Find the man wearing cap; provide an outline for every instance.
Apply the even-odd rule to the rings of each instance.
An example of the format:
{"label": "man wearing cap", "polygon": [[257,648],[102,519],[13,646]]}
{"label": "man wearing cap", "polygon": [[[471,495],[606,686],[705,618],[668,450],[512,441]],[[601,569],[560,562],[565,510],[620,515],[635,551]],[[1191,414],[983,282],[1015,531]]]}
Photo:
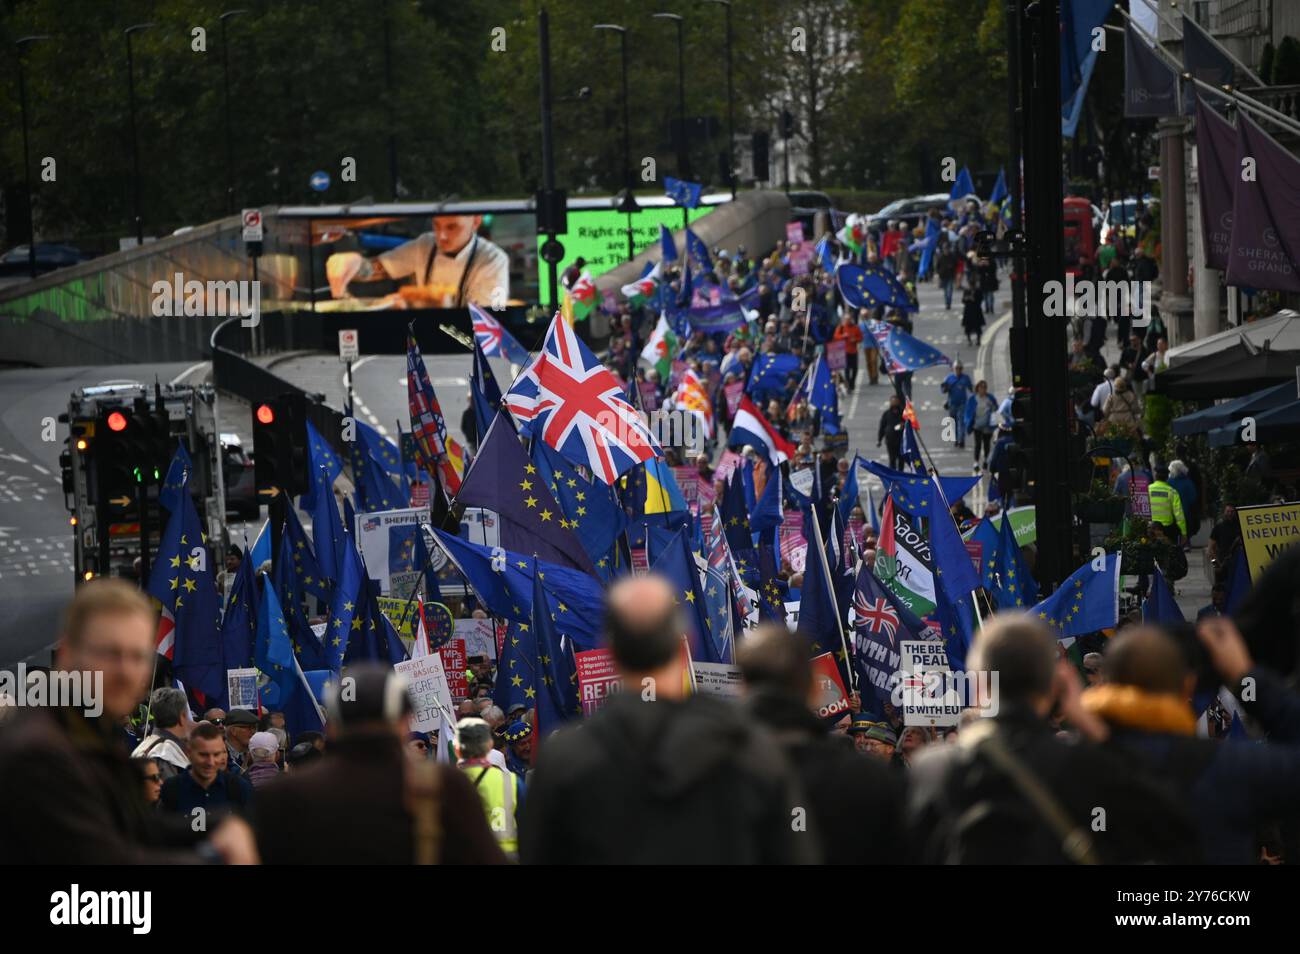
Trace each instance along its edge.
{"label": "man wearing cap", "polygon": [[854,720],[849,730],[858,751],[887,763],[891,762],[897,743],[897,735],[887,723],[867,718],[860,718]]}
{"label": "man wearing cap", "polygon": [[519,719],[509,725],[503,733],[503,737],[508,746],[506,754],[506,768],[521,778],[525,778],[532,767],[533,729],[526,721]]}
{"label": "man wearing cap", "polygon": [[457,769],[426,759],[417,764],[407,757],[404,744],[411,729],[411,702],[404,677],[388,666],[366,662],[347,667],[348,692],[334,686],[327,697],[329,752],[258,791],[257,836],[262,858],[266,864],[477,864],[505,862],[469,780]]}
{"label": "man wearing cap", "polygon": [[248,757],[249,742],[257,729],[258,719],[249,709],[232,709],[227,715],[225,721],[225,735],[229,769],[237,773],[242,772],[250,763]]}
{"label": "man wearing cap", "polygon": [[518,859],[519,823],[524,795],[524,788],[521,778],[514,773],[492,764],[487,758],[493,747],[491,728],[483,719],[467,718],[457,723],[457,752],[459,768],[469,779],[480,798],[487,821],[502,851],[512,860]]}
{"label": "man wearing cap", "polygon": [[244,775],[254,788],[259,788],[280,774],[280,770],[277,761],[279,750],[279,741],[275,734],[269,730],[256,733],[250,738],[248,748],[248,759],[249,763]]}

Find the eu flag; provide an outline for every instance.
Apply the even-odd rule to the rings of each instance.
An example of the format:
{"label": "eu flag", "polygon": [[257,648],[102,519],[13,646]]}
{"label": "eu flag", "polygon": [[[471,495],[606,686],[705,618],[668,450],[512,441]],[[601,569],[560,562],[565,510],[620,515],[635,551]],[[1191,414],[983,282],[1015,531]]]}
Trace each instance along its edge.
{"label": "eu flag", "polygon": [[308,539],[294,508],[288,505],[285,509],[285,523],[281,542],[282,550],[288,547],[292,558],[293,578],[299,593],[311,594],[322,599],[328,599],[330,587],[320,567],[314,548]]}
{"label": "eu flag", "polygon": [[981,581],[972,564],[969,554],[937,486],[930,482],[932,506],[929,515],[929,533],[936,588],[944,590],[954,604],[970,596],[971,592],[980,588]]}
{"label": "eu flag", "polygon": [[849,664],[844,647],[843,619],[835,599],[833,578],[818,525],[813,521],[813,536],[809,541],[802,587],[797,629],[807,640],[811,657],[832,651],[847,687],[853,685],[848,671]]}
{"label": "eu flag", "polygon": [[882,322],[870,321],[869,328],[874,340],[886,359],[888,373],[915,371],[933,366],[953,364],[949,358],[930,344],[907,333],[897,326]]}
{"label": "eu flag", "polygon": [[304,551],[294,545],[299,542],[307,546],[304,537],[291,538],[287,530],[282,536],[280,548],[271,570],[271,580],[277,591],[277,596],[287,620],[292,639],[296,650],[315,656],[318,642],[310,626],[310,615],[306,604],[308,593],[304,580],[309,574],[303,569]]}
{"label": "eu flag", "polygon": [[698,662],[717,663],[722,661],[722,655],[716,643],[695,563],[687,542],[686,530],[678,532],[650,568],[667,579],[686,618],[688,641],[692,660]]}
{"label": "eu flag", "polygon": [[475,428],[474,442],[476,447],[481,446],[496,415],[501,406],[502,394],[490,364],[475,340],[470,381],[471,398],[474,412]]}
{"label": "eu flag", "polygon": [[719,507],[728,544],[735,554],[754,548],[750,516],[750,509],[747,505],[740,471],[737,467],[725,483]]}
{"label": "eu flag", "polygon": [[988,202],[994,205],[1000,205],[1009,195],[1004,168],[1000,168],[998,176]]}
{"label": "eu flag", "polygon": [[576,617],[566,632],[581,649],[596,648],[602,644],[601,626],[604,592],[602,585],[587,573],[500,548],[484,547],[435,528],[436,541],[460,571],[479,600],[492,615],[529,623],[532,612],[532,578],[535,568],[541,574],[549,592],[573,611]]}
{"label": "eu flag", "polygon": [[1152,575],[1150,592],[1142,607],[1143,622],[1170,625],[1186,622],[1185,618],[1175,599],[1162,571],[1157,567]]}
{"label": "eu flag", "polygon": [[170,514],[178,509],[188,491],[187,485],[188,477],[193,469],[191,459],[183,444],[179,442],[159,491],[159,502]]}
{"label": "eu flag", "polygon": [[547,476],[529,459],[511,422],[499,412],[488,430],[486,437],[456,496],[457,503],[490,509],[500,516],[500,541],[505,548],[536,556],[548,562],[564,565],[595,575],[595,568],[564,513],[547,487]]}
{"label": "eu flag", "polygon": [[702,184],[677,179],[670,176],[664,176],[665,194],[673,201],[674,205],[685,208],[695,208],[699,206],[702,189]]}
{"label": "eu flag", "polygon": [[367,578],[355,546],[349,541],[340,556],[340,576],[332,598],[327,626],[322,639],[328,669],[337,672],[341,669],[349,640],[360,633],[366,621],[365,612],[364,590],[368,585]]}
{"label": "eu flag", "polygon": [[316,476],[324,472],[324,484],[332,490],[333,482],[344,469],[339,457],[311,422],[307,420],[306,424],[308,460],[307,464],[309,488],[299,499],[299,504],[304,511],[313,512],[318,499]]}
{"label": "eu flag", "polygon": [[845,262],[837,268],[835,273],[838,288],[845,301],[855,309],[865,308],[873,310],[882,306],[902,309],[906,311],[918,311],[919,307],[896,277],[879,265],[869,264],[861,266]]}
{"label": "eu flag", "polygon": [[534,440],[532,448],[532,460],[568,520],[570,528],[576,535],[603,581],[609,582],[619,565],[616,543],[627,525],[627,515],[618,502],[613,488],[599,481],[590,480],[565,458],[542,441]]}
{"label": "eu flag", "polygon": [[1019,545],[1016,541],[1009,516],[1004,513],[999,530],[999,537],[994,560],[996,564],[996,584],[992,589],[1000,609],[1021,608],[1035,604],[1038,598],[1038,585],[1030,574]]}
{"label": "eu flag", "polygon": [[535,571],[533,575],[532,617],[538,655],[538,671],[541,683],[538,704],[538,733],[549,733],[563,723],[580,716],[582,711],[578,696],[576,664],[573,653],[574,642],[567,631],[577,622],[574,608],[552,595],[544,584],[542,571]]}
{"label": "eu flag", "polygon": [[838,435],[841,429],[838,408],[838,394],[830,370],[822,354],[815,359],[809,374],[808,399],[810,407],[820,414],[821,428],[824,433],[830,435]]}
{"label": "eu flag", "polygon": [[1121,553],[1105,553],[1102,570],[1095,569],[1093,560],[1086,563],[1077,570],[1051,595],[1034,606],[1029,612],[1057,631],[1058,638],[1075,637],[1117,626],[1118,619],[1118,597]]}
{"label": "eu flag", "polygon": [[179,446],[172,463],[180,459],[181,478],[176,493],[177,508],[170,513],[149,577],[147,592],[162,604],[163,616],[159,634],[166,640],[165,628],[171,625],[172,657],[173,671],[188,689],[202,694],[204,704],[220,704],[227,692],[223,642],[219,628],[220,600],[216,589],[206,536],[189,491],[189,471],[182,462],[189,457]]}
{"label": "eu flag", "polygon": [[[932,501],[930,490],[934,478],[897,471],[876,462],[859,458],[859,465],[880,479],[888,492],[892,493],[895,506],[912,516],[928,517],[931,513]],[[980,476],[962,476],[958,477],[938,477],[944,497],[951,503],[963,498],[981,480]]]}
{"label": "eu flag", "polygon": [[[312,535],[317,566],[320,576],[331,582],[338,580],[338,555],[345,542],[345,534],[333,492],[333,479],[323,465],[312,473],[314,491],[311,496]],[[309,500],[309,495],[305,494],[299,500]]]}
{"label": "eu flag", "polygon": [[785,395],[787,380],[791,375],[798,375],[801,364],[799,356],[792,354],[764,353],[755,357],[745,391],[757,401],[764,402],[773,397],[781,398]]}
{"label": "eu flag", "polygon": [[755,533],[763,533],[781,526],[784,519],[784,511],[782,495],[782,480],[779,472],[771,472],[749,520],[749,529]]}
{"label": "eu flag", "polygon": [[246,668],[253,665],[257,619],[257,579],[252,561],[246,558],[241,563],[230,590],[229,599],[222,619],[221,630],[224,653],[224,664],[227,669]]}
{"label": "eu flag", "polygon": [[687,249],[691,265],[703,272],[708,272],[712,271],[711,257],[707,246],[691,229],[686,228],[686,237]]}
{"label": "eu flag", "polygon": [[312,691],[293,651],[285,619],[276,600],[274,589],[269,580],[263,580],[264,591],[259,602],[257,636],[256,666],[269,680],[261,689],[261,701],[266,708],[284,713],[287,732],[292,739],[302,732],[324,730],[323,720]]}

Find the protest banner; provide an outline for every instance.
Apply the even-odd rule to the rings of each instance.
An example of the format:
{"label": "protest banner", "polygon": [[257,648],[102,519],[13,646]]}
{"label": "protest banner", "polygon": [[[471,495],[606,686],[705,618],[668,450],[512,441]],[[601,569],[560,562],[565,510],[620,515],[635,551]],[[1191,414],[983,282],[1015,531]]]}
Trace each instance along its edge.
{"label": "protest banner", "polygon": [[[394,591],[394,575],[398,588],[404,590],[404,596],[409,597],[414,584],[418,582],[420,568],[413,565],[414,535],[421,532],[421,525],[429,520],[428,509],[406,508],[386,511],[357,513],[354,526],[355,538],[370,577],[379,583],[382,595],[403,595]],[[434,548],[432,555],[435,571],[448,561],[440,549]]]}
{"label": "protest banner", "polygon": [[1135,516],[1151,519],[1151,505],[1149,491],[1150,480],[1147,476],[1131,475],[1129,484],[1130,506],[1130,513]]}
{"label": "protest banner", "polygon": [[844,370],[846,363],[845,340],[833,340],[828,342],[825,347],[825,356],[828,370],[839,371]]}
{"label": "protest banner", "polygon": [[454,723],[453,696],[440,654],[433,653],[418,659],[404,660],[393,667],[407,679],[412,708],[410,730],[416,732],[430,732],[438,729],[440,711],[445,711],[447,718]]}
{"label": "protest banner", "polygon": [[742,693],[742,679],[739,667],[733,665],[693,662],[696,691],[702,695],[712,695],[724,697],[738,698]]}
{"label": "protest banner", "polygon": [[591,716],[602,707],[611,695],[621,690],[621,678],[612,654],[609,649],[601,648],[576,652],[575,657],[579,696],[584,716]]}
{"label": "protest banner", "polygon": [[951,687],[951,675],[944,642],[940,640],[911,641],[903,639],[900,643],[900,671],[903,675],[899,688],[902,695],[905,725],[926,727],[953,726],[958,724],[962,709],[961,701]]}
{"label": "protest banner", "polygon": [[814,688],[812,706],[814,712],[820,717],[836,721],[850,711],[848,695],[832,653],[828,652],[813,658],[811,662]]}
{"label": "protest banner", "polygon": [[1278,504],[1237,507],[1237,514],[1246,558],[1252,582],[1257,582],[1265,569],[1285,550],[1300,541],[1300,501]]}
{"label": "protest banner", "polygon": [[490,619],[455,619],[454,624],[454,635],[456,639],[463,640],[467,657],[483,655],[493,659],[497,658],[497,651],[494,622]]}
{"label": "protest banner", "polygon": [[258,679],[259,673],[256,668],[227,669],[227,679],[229,702],[228,709],[244,709],[257,710],[259,706]]}
{"label": "protest banner", "polygon": [[448,685],[454,702],[458,704],[469,697],[469,688],[466,674],[467,660],[465,640],[453,638],[437,651],[441,657]]}

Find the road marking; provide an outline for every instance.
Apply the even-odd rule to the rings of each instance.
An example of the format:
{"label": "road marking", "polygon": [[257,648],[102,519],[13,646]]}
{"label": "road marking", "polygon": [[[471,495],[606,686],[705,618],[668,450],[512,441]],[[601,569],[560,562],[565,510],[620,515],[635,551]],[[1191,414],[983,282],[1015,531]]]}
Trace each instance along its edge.
{"label": "road marking", "polygon": [[[1010,322],[1012,316],[1010,310],[1008,312],[992,324],[986,331],[983,337],[983,341],[977,354],[976,372],[975,381],[986,380],[986,359],[996,336],[1006,324]],[[990,393],[993,389],[990,384]]]}
{"label": "road marking", "polygon": [[32,465],[35,470],[43,475],[49,476],[50,472],[45,468],[38,464]]}
{"label": "road marking", "polygon": [[168,383],[172,386],[176,386],[180,384],[194,372],[198,369],[207,366],[210,362],[204,361],[192,365],[171,381]]}

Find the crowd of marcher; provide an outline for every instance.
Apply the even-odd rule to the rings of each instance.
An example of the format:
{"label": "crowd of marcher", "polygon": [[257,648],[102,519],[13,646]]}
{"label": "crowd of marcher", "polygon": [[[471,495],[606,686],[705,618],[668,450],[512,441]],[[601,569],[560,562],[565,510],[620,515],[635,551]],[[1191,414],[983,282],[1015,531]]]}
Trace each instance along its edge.
{"label": "crowd of marcher", "polygon": [[[346,669],[350,690],[331,693],[327,734],[286,739],[279,714],[209,711],[196,721],[181,690],[154,690],[150,731],[137,742],[125,729],[149,680],[155,615],[146,598],[124,581],[98,581],[81,588],[69,606],[57,657],[61,671],[104,673],[103,712],[95,717],[75,708],[9,709],[0,732],[0,856],[9,862],[503,863],[1080,863],[1273,862],[1290,859],[1300,781],[1300,698],[1277,674],[1256,663],[1232,620],[1216,616],[1174,631],[1140,624],[1126,627],[1085,663],[1086,686],[1049,629],[1025,613],[998,613],[978,633],[967,666],[990,686],[954,727],[894,726],[855,713],[833,722],[814,712],[814,681],[805,644],[771,623],[749,631],[738,648],[744,691],[734,700],[690,693],[679,668],[684,621],[670,586],[656,575],[625,578],[609,589],[603,631],[625,686],[597,714],[522,750],[517,732],[496,733],[488,719],[466,715],[457,724],[454,764],[437,761],[428,740],[410,733],[411,702],[400,674],[371,662]],[[1239,717],[1268,738],[1259,745],[1197,735],[1193,697],[1220,684],[1235,694]]]}

